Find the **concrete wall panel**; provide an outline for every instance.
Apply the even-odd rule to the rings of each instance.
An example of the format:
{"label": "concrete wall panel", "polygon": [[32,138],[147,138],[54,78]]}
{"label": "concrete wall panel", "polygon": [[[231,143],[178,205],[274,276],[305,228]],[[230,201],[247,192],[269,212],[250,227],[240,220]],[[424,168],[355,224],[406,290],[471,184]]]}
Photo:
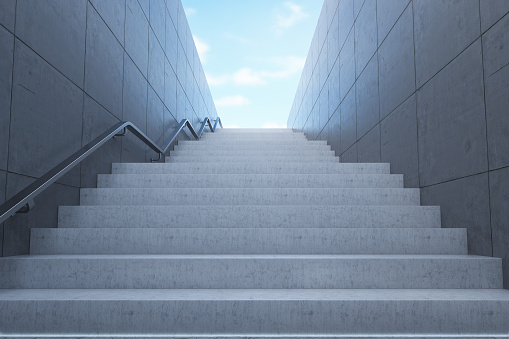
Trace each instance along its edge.
{"label": "concrete wall panel", "polygon": [[328,87],[329,93],[329,117],[331,117],[334,113],[338,107],[340,103],[340,81],[339,66],[339,62],[336,62],[333,67],[329,76],[328,81],[329,89]]}
{"label": "concrete wall panel", "polygon": [[411,6],[408,6],[383,43],[380,47],[378,56],[379,64],[380,98],[380,114],[381,118],[385,117],[414,92],[415,92],[415,76],[414,53],[413,38],[412,29],[413,23]]}
{"label": "concrete wall panel", "polygon": [[148,21],[149,19],[150,0],[137,0],[139,3],[144,15],[145,16]]}
{"label": "concrete wall panel", "polygon": [[87,1],[83,0],[72,1],[64,0],[25,0],[17,2],[16,34],[21,40],[78,86],[83,87],[85,49],[85,40]]}
{"label": "concrete wall panel", "polygon": [[338,6],[338,20],[339,42],[340,50],[342,49],[353,27],[354,21],[354,0],[341,0]]}
{"label": "concrete wall panel", "polygon": [[417,92],[417,113],[418,121],[420,178],[422,186],[425,186],[486,171],[488,167],[486,153],[486,128],[484,108],[482,65],[481,56],[481,45],[478,41],[466,50]]}
{"label": "concrete wall panel", "polygon": [[416,68],[417,87],[421,86],[458,55],[461,51],[478,37],[480,33],[479,0],[413,0]]}
{"label": "concrete wall panel", "polygon": [[165,60],[165,85],[164,102],[167,108],[172,115],[176,118],[177,108],[177,78],[175,73],[169,62]]}
{"label": "concrete wall panel", "polygon": [[[29,242],[30,228],[35,227],[40,228],[55,227],[57,220],[57,210],[59,205],[70,205],[79,203],[79,188],[61,184],[54,184],[34,199],[36,208],[28,214],[19,214],[15,217],[7,220],[4,224],[4,235],[3,252],[4,256],[8,256],[28,253],[29,247]],[[8,173],[7,187],[6,191],[7,199],[11,197],[21,189],[32,183],[36,179],[29,177],[12,173]]]}
{"label": "concrete wall panel", "polygon": [[166,24],[165,22],[166,18],[166,14],[165,3],[162,1],[154,0],[150,0],[150,25],[154,32],[157,39],[160,43],[164,50],[165,44],[165,34]]}
{"label": "concrete wall panel", "polygon": [[340,158],[340,161],[344,163],[357,163],[358,161],[357,147],[357,143],[356,143],[343,153]]}
{"label": "concrete wall panel", "polygon": [[376,0],[367,0],[364,4],[356,21],[355,22],[355,49],[356,77],[358,77],[374,54],[377,48],[377,31],[376,20],[372,20],[376,17]]}
{"label": "concrete wall panel", "polygon": [[16,0],[4,0],[0,1],[0,24],[2,25],[8,30],[12,33],[14,32],[15,16],[16,4]]}
{"label": "concrete wall panel", "polygon": [[164,50],[160,44],[153,31],[149,29],[149,55],[148,76],[148,80],[157,94],[160,98],[164,98],[164,82],[165,78],[164,74],[165,70],[165,61]]}
{"label": "concrete wall panel", "polygon": [[98,0],[91,0],[90,2],[96,10],[122,46],[124,46],[125,40],[125,36],[124,27],[126,11],[126,0],[110,0],[106,1]]}
{"label": "concrete wall panel", "polygon": [[148,33],[149,25],[146,17],[141,7],[139,2],[136,0],[127,0],[126,6],[125,43],[125,48],[127,52],[141,72],[147,78],[148,64],[148,40],[149,38]]}
{"label": "concrete wall panel", "polygon": [[491,230],[489,226],[490,222],[490,211],[488,179],[488,173],[481,174],[459,179],[430,186],[421,189],[421,201],[423,205],[439,205],[441,208],[441,213],[442,227],[449,228],[467,228],[468,250],[471,254],[492,256]]}
{"label": "concrete wall panel", "polygon": [[408,5],[411,0],[386,0],[382,1],[377,1],[377,22],[378,44],[381,44],[400,16]]}
{"label": "concrete wall panel", "polygon": [[355,87],[352,88],[345,98],[341,106],[341,147],[342,147],[340,152],[341,154],[351,147],[355,143],[357,139],[356,130],[356,104]]}
{"label": "concrete wall panel", "polygon": [[88,7],[87,23],[86,56],[85,75],[85,89],[86,93],[96,100],[110,112],[115,115],[118,119],[122,119],[122,101],[123,69],[124,65],[123,56],[123,48],[92,6]]}
{"label": "concrete wall panel", "polygon": [[[15,60],[13,84],[8,171],[29,176],[39,177],[77,150],[81,147],[83,94],[80,89],[20,41],[16,39],[15,50]],[[71,185],[79,186],[80,177],[78,166],[58,181]]]}
{"label": "concrete wall panel", "polygon": [[[119,136],[110,140],[93,154],[81,163],[81,187],[97,187],[97,174],[100,173],[104,174],[111,173],[111,165],[112,163],[121,161],[120,154],[121,154],[122,140]],[[82,146],[84,146],[120,120],[105,109],[90,97],[86,94],[84,100],[83,123],[83,137]]]}
{"label": "concrete wall panel", "polygon": [[481,0],[480,3],[481,25],[482,31],[483,33],[487,30],[494,24],[509,12],[509,2],[505,0]]}
{"label": "concrete wall panel", "polygon": [[419,187],[419,175],[417,139],[416,102],[415,94],[402,104],[383,120],[381,122],[381,161],[386,162],[391,164],[391,173],[400,174],[404,174],[404,183],[405,187]]}
{"label": "concrete wall panel", "polygon": [[355,84],[356,90],[356,106],[357,110],[356,119],[357,136],[362,137],[378,123],[380,118],[379,109],[378,76],[378,66],[377,57],[375,54],[368,65],[359,77]]}
{"label": "concrete wall panel", "polygon": [[488,152],[490,169],[497,169],[505,166],[509,166],[509,114],[507,113],[509,105],[509,47],[509,33],[509,16],[506,16],[483,35],[483,51],[486,105],[486,113],[488,144]]}
{"label": "concrete wall panel", "polygon": [[343,100],[354,83],[355,79],[355,69],[354,46],[354,35],[352,31],[348,37],[339,55],[340,67],[340,100]]}
{"label": "concrete wall panel", "polygon": [[[206,116],[215,119],[217,114],[180,0],[80,0],[73,2],[62,0],[21,0],[17,1],[5,0],[0,2],[0,200],[4,200],[6,186],[9,197],[13,195],[78,149],[119,121],[130,120],[151,138],[161,145],[177,125],[177,118],[188,118],[195,126]],[[26,254],[29,248],[29,228],[38,226],[55,227],[57,206],[77,204],[79,200],[79,187],[95,187],[97,174],[110,172],[112,162],[134,161],[146,162],[156,155],[128,131],[124,137],[115,137],[37,198],[34,211],[25,215],[18,215],[8,220],[0,230],[0,254],[7,255]],[[178,138],[190,139],[184,132]]]}
{"label": "concrete wall panel", "polygon": [[380,125],[378,124],[362,137],[357,143],[358,162],[367,163],[376,163],[380,162],[381,157],[380,148]]}
{"label": "concrete wall panel", "polygon": [[0,115],[0,170],[6,170],[7,168],[9,135],[11,99],[12,77],[13,61],[14,39],[13,35],[8,31],[2,27],[0,27],[0,79],[5,79],[0,84],[0,112],[6,112]]}
{"label": "concrete wall panel", "polygon": [[339,24],[338,20],[337,9],[334,13],[333,19],[331,23],[327,37],[327,43],[328,49],[327,47],[328,57],[328,68],[329,72],[330,72],[338,57],[340,49],[339,38]]}
{"label": "concrete wall panel", "polygon": [[[321,87],[312,70],[317,68],[318,37],[315,33],[288,120],[288,127],[304,132],[309,139],[325,138],[342,162],[379,161],[390,162],[392,173],[403,173],[405,186],[422,188],[422,203],[442,206],[443,227],[468,227],[469,253],[491,255],[503,257],[505,285],[509,287],[509,259],[507,211],[507,167],[509,163],[509,53],[509,0],[341,0],[337,8],[326,5],[333,13],[323,14],[319,21],[330,20],[328,35],[329,39],[336,36],[334,18],[338,18],[339,52],[328,45],[328,59],[333,61],[337,52],[339,65],[339,98],[335,94],[337,90],[334,80],[337,72],[332,66],[328,75],[329,120],[319,119],[320,110],[313,106]],[[367,33],[373,31],[372,24],[376,23],[375,34]],[[374,50],[372,40],[379,40]]]}
{"label": "concrete wall panel", "polygon": [[175,73],[177,64],[177,53],[178,49],[176,48],[178,41],[178,37],[174,22],[170,19],[170,15],[167,11],[166,15],[165,28],[166,26],[165,35],[165,42],[166,40],[165,49],[166,57]]}
{"label": "concrete wall panel", "polygon": [[509,288],[509,254],[507,250],[509,247],[509,209],[506,207],[509,206],[509,168],[505,168],[499,170],[493,171],[489,173],[490,193],[490,205],[493,245],[493,254],[494,256],[503,258],[504,282],[504,288]]}

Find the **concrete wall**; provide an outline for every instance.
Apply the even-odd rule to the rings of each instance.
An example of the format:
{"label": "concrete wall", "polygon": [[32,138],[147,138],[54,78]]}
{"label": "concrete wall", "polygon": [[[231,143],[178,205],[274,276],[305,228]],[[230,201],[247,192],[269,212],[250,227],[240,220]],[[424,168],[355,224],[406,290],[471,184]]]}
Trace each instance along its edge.
{"label": "concrete wall", "polygon": [[[217,115],[182,5],[179,0],[1,0],[0,4],[0,204],[118,121],[130,120],[151,138],[161,145],[180,119],[187,118],[195,125],[206,116],[213,118]],[[144,162],[155,155],[130,134],[110,141],[96,154],[69,173],[36,199],[36,208],[27,215],[19,215],[5,222],[0,229],[0,252],[5,256],[29,252],[29,227],[55,227],[57,218],[57,206],[79,204],[79,187],[96,187],[96,173],[109,173],[113,162]]]}
{"label": "concrete wall", "polygon": [[503,257],[505,285],[509,289],[509,17],[509,0],[326,0],[314,36],[288,121],[288,127],[305,132],[309,139],[326,139],[343,162],[391,162],[392,173],[404,173],[406,187],[421,187],[422,204],[442,206],[442,227],[468,227],[469,253]]}

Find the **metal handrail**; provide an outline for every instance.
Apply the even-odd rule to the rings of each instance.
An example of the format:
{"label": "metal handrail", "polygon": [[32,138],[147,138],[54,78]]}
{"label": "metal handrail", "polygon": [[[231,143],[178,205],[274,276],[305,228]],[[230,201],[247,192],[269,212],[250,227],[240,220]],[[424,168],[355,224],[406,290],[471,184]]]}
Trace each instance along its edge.
{"label": "metal handrail", "polygon": [[164,156],[170,146],[182,129],[187,126],[194,138],[199,140],[207,123],[212,133],[214,132],[218,123],[223,128],[220,118],[217,118],[213,126],[208,116],[202,123],[197,133],[188,119],[183,119],[172,133],[162,148],[160,147],[131,122],[119,122],[110,128],[46,173],[41,177],[11,198],[0,206],[0,224],[17,213],[26,213],[34,206],[33,199],[39,194],[74,167],[94,152],[107,141],[116,136],[124,136],[127,129],[159,155],[158,159],[152,159],[152,161],[158,161]]}

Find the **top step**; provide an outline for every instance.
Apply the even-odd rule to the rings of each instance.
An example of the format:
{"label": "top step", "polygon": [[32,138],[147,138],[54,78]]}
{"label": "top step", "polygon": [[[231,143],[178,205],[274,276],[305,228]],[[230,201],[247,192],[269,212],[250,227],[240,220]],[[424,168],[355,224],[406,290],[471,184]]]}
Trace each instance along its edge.
{"label": "top step", "polygon": [[[285,128],[269,128],[271,129],[265,128],[226,128],[222,129],[216,129],[215,133],[239,134],[257,133],[264,134],[268,134],[289,133],[302,134],[302,132],[295,132],[291,129]],[[213,133],[208,132],[208,134],[212,134]]]}

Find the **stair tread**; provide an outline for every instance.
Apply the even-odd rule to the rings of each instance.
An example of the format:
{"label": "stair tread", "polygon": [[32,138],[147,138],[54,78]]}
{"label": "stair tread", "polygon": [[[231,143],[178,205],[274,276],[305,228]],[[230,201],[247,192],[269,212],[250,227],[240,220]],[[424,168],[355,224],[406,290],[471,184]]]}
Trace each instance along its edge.
{"label": "stair tread", "polygon": [[160,260],[178,259],[179,260],[209,259],[222,260],[250,260],[254,259],[267,260],[273,259],[292,260],[300,260],[304,259],[313,260],[329,260],[333,259],[342,260],[417,260],[473,260],[500,261],[500,258],[466,254],[33,254],[31,255],[22,255],[2,258],[5,261],[30,260],[63,260],[67,259],[72,260],[81,259],[96,260],[100,259],[129,260],[141,259]]}
{"label": "stair tread", "polygon": [[424,301],[437,300],[456,300],[481,301],[485,300],[509,302],[509,290],[501,289],[0,289],[0,300],[4,301],[13,300],[71,300],[75,301],[86,300],[153,300],[157,301],[166,300],[293,300],[323,300],[327,301],[340,300],[386,300],[390,301],[403,300],[420,300]]}

